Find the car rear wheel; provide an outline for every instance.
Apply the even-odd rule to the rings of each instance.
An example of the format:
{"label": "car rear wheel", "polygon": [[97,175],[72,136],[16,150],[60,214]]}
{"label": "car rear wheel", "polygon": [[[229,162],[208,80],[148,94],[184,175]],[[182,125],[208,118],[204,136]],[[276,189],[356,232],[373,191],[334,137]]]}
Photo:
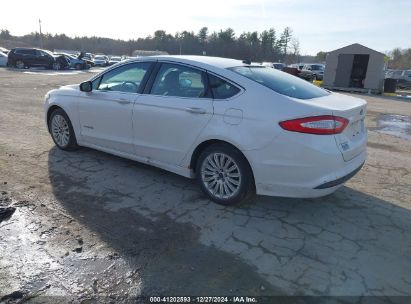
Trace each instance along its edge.
{"label": "car rear wheel", "polygon": [[16,68],[20,69],[24,69],[26,67],[25,63],[21,60],[17,60],[15,64]]}
{"label": "car rear wheel", "polygon": [[56,62],[53,63],[52,68],[54,70],[60,70],[61,68],[61,67],[60,63],[56,61]]}
{"label": "car rear wheel", "polygon": [[237,204],[245,201],[253,195],[254,191],[254,181],[251,169],[247,161],[240,151],[226,144],[215,144],[205,149],[201,154],[197,162],[196,169],[197,180],[204,193],[212,200],[218,204],[227,205]]}
{"label": "car rear wheel", "polygon": [[78,147],[76,139],[72,125],[66,113],[61,109],[56,109],[51,113],[48,124],[49,130],[51,134],[53,140],[57,147],[63,150],[68,150],[66,151],[74,150]]}

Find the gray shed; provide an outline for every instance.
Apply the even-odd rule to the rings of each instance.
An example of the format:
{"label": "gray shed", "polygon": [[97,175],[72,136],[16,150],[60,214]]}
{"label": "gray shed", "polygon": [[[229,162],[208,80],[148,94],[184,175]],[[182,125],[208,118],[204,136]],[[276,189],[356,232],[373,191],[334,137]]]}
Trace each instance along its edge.
{"label": "gray shed", "polygon": [[383,91],[384,76],[384,70],[385,64],[384,60],[385,56],[384,54],[371,49],[357,43],[329,52],[326,58],[326,65],[323,80],[323,87],[330,89],[365,92],[380,93]]}

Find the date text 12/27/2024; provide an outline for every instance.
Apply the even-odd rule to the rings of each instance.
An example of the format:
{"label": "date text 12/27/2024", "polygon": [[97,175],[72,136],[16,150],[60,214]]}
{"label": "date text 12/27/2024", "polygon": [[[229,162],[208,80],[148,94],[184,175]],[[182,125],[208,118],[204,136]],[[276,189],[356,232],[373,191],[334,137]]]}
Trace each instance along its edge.
{"label": "date text 12/27/2024", "polygon": [[160,296],[149,297],[150,303],[258,303],[257,297],[239,296],[229,296],[231,297],[224,296],[220,297],[216,296],[196,296],[198,297],[182,296],[181,297],[175,296],[170,297],[164,296],[160,297]]}

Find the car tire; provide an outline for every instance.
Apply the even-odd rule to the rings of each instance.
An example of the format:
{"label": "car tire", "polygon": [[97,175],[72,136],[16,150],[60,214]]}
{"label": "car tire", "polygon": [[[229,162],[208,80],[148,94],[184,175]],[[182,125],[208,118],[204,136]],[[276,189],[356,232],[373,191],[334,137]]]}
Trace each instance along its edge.
{"label": "car tire", "polygon": [[230,145],[222,143],[223,144],[215,144],[208,147],[201,153],[196,163],[196,179],[202,190],[211,200],[219,204],[228,206],[244,202],[251,198],[255,193],[255,185],[252,171],[248,162],[242,153]]}
{"label": "car tire", "polygon": [[52,69],[55,70],[61,70],[61,64],[57,61],[52,64]]}
{"label": "car tire", "polygon": [[63,150],[70,151],[76,150],[78,147],[75,134],[70,120],[66,113],[61,109],[55,109],[51,114],[49,118],[48,125],[49,131],[53,140],[57,147]]}
{"label": "car tire", "polygon": [[23,60],[17,60],[15,63],[15,67],[19,69],[23,69],[26,68],[26,65]]}

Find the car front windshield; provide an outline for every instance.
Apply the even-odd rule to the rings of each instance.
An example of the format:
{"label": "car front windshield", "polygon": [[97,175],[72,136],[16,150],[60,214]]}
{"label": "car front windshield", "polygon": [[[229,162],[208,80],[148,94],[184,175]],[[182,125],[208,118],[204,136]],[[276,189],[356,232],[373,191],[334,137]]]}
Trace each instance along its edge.
{"label": "car front windshield", "polygon": [[98,60],[105,60],[104,56],[96,56],[95,59]]}
{"label": "car front windshield", "polygon": [[239,67],[233,67],[228,69],[269,88],[278,93],[287,96],[300,99],[310,99],[330,95],[327,91],[316,86],[304,80],[284,72],[270,68],[262,67],[241,66]]}

